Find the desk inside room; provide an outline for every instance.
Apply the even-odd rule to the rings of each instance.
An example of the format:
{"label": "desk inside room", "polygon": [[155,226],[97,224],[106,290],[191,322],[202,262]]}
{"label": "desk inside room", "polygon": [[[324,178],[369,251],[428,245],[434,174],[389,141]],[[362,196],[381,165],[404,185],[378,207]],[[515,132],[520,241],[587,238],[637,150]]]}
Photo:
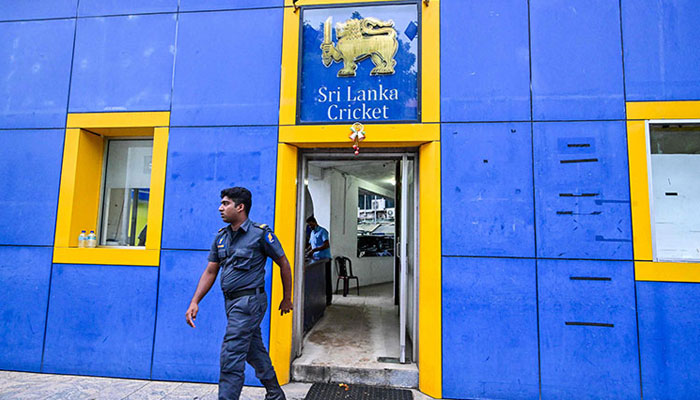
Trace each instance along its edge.
{"label": "desk inside room", "polygon": [[326,258],[322,259],[306,259],[304,266],[304,333],[308,332],[324,314],[326,306],[330,304],[332,298],[331,273],[330,269],[331,259]]}

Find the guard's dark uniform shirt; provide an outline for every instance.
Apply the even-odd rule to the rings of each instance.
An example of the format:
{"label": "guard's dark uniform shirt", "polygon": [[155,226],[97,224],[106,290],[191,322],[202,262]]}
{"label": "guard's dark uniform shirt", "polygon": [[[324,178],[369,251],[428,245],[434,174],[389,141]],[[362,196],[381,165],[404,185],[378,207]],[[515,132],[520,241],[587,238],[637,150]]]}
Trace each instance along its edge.
{"label": "guard's dark uniform shirt", "polygon": [[277,260],[285,254],[277,238],[268,226],[254,223],[247,219],[241,225],[237,231],[233,231],[230,225],[220,230],[212,246],[208,257],[209,261],[219,263],[221,268],[221,288],[226,293],[246,289],[254,289],[264,286],[265,268],[267,257]]}

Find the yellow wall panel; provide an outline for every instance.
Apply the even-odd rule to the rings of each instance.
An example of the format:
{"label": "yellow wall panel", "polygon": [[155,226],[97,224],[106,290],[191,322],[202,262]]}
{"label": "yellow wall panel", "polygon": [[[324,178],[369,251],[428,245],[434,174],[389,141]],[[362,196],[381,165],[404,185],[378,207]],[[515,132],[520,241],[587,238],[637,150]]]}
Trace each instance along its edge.
{"label": "yellow wall panel", "polygon": [[[440,126],[436,124],[369,124],[364,127],[366,138],[360,143],[360,147],[387,146],[397,145],[406,146],[416,146],[420,144],[440,139]],[[301,147],[325,147],[337,145],[341,147],[346,145],[350,150],[352,143],[348,136],[352,133],[350,129],[350,124],[345,125],[317,125],[295,126],[280,126],[279,131],[279,141]]]}
{"label": "yellow wall panel", "polygon": [[78,247],[78,236],[81,230],[97,230],[97,216],[99,209],[100,192],[104,146],[103,138],[80,129],[78,143],[78,153],[74,173],[73,200],[73,211],[70,220],[70,228],[68,234],[68,247]]}
{"label": "yellow wall panel", "polygon": [[[296,221],[297,171],[298,156],[297,147],[279,143],[277,161],[277,181],[275,207],[275,233],[284,249],[292,269],[292,277],[294,276]],[[281,317],[278,307],[283,297],[283,288],[279,269],[276,265],[273,269],[271,301],[270,338],[270,356],[281,384],[289,383],[290,377],[291,351],[292,340],[293,312]],[[301,308],[303,304],[294,304],[294,309]]]}
{"label": "yellow wall panel", "polygon": [[170,112],[115,112],[113,113],[79,113],[69,114],[67,120],[67,128],[125,128],[148,127],[169,127]]}
{"label": "yellow wall panel", "polygon": [[[168,148],[169,128],[154,128],[154,136],[150,188],[150,194],[148,218],[148,227],[146,241],[145,245],[147,249],[160,249],[161,243],[163,214],[167,156]],[[153,227],[156,229],[149,229]]]}
{"label": "yellow wall panel", "polygon": [[440,142],[431,142],[420,147],[419,172],[419,208],[420,212],[419,239],[419,330],[419,354],[418,358],[419,374],[419,387],[422,392],[436,398],[442,397],[442,307],[441,238],[441,163]]}
{"label": "yellow wall panel", "polygon": [[628,102],[626,106],[627,110],[627,120],[633,120],[671,119],[700,119],[700,101],[651,101],[649,102]]}
{"label": "yellow wall panel", "polygon": [[80,129],[67,129],[65,135],[59,197],[57,215],[57,219],[55,237],[55,246],[60,247],[69,247],[71,222],[74,209],[73,205],[75,194],[75,183],[79,140],[80,136]]}
{"label": "yellow wall panel", "polygon": [[422,41],[421,56],[422,60],[421,67],[421,93],[422,121],[425,123],[433,123],[440,122],[440,17],[439,0],[431,0],[427,5],[423,2],[421,27]]}
{"label": "yellow wall panel", "polygon": [[110,248],[106,247],[88,248],[78,248],[76,247],[64,248],[55,247],[54,250],[53,262],[58,263],[81,264],[108,265],[152,266],[159,266],[160,250],[147,250],[135,248]]}
{"label": "yellow wall panel", "polygon": [[639,281],[653,281],[676,282],[700,282],[700,263],[659,262],[651,262],[637,261],[635,264],[635,279]]}
{"label": "yellow wall panel", "polygon": [[648,180],[646,136],[645,131],[645,121],[627,121],[627,126],[630,187],[630,193],[633,233],[634,256],[635,260],[652,260],[652,247],[650,213]]}
{"label": "yellow wall panel", "polygon": [[283,36],[284,35],[282,54],[280,100],[279,125],[288,125],[295,124],[296,120],[297,80],[298,64],[300,17],[300,12],[295,12],[293,8],[284,8]]}
{"label": "yellow wall panel", "polygon": [[[394,0],[298,0],[296,4],[297,7],[305,6],[310,5],[329,5],[344,4],[373,3],[377,3],[391,1],[396,1]],[[293,0],[285,0],[285,7],[293,7],[294,5]]]}

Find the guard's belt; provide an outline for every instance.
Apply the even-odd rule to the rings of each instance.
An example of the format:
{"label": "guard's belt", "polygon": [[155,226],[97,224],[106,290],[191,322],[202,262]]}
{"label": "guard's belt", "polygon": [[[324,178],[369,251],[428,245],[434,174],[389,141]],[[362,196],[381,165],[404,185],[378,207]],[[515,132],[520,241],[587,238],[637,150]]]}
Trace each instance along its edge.
{"label": "guard's belt", "polygon": [[264,293],[264,287],[260,287],[252,289],[245,289],[234,291],[224,293],[225,298],[229,300],[233,300],[245,296],[255,295],[259,294]]}

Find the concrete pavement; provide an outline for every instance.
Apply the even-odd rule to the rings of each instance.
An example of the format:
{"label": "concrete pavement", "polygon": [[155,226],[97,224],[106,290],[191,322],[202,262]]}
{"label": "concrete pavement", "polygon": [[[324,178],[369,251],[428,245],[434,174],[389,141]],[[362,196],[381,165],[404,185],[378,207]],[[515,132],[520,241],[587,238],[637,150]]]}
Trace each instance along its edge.
{"label": "concrete pavement", "polygon": [[[0,400],[42,400],[46,399],[55,400],[211,400],[217,400],[217,384],[154,381],[127,379],[62,375],[43,374],[7,371],[0,371]],[[303,400],[312,384],[295,382],[282,386],[289,400]],[[240,400],[263,400],[265,392],[264,388],[250,387],[245,387]],[[414,400],[429,400],[430,398],[414,390]]]}
{"label": "concrete pavement", "polygon": [[[42,374],[4,371],[0,371],[0,399],[37,400],[41,399],[62,400],[115,400],[119,399],[138,400],[217,400],[217,384],[212,384],[154,381],[96,377]],[[283,386],[289,400],[302,400],[312,384],[300,383],[293,383]],[[249,387],[244,387],[241,400],[264,399],[265,388]]]}

